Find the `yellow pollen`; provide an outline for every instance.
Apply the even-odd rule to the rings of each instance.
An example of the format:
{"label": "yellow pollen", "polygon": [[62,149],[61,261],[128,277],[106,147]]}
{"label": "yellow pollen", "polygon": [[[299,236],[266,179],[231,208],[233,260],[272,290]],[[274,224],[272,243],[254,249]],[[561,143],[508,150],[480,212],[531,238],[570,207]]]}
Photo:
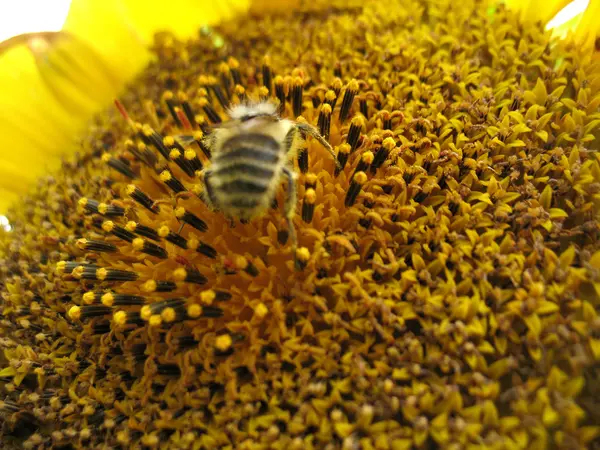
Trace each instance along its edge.
{"label": "yellow pollen", "polygon": [[203,291],[200,295],[200,298],[203,304],[210,305],[211,305],[216,297],[215,291],[211,290],[205,290],[207,291]]}
{"label": "yellow pollen", "polygon": [[56,265],[56,273],[60,275],[62,275],[64,272],[66,268],[66,261],[59,261]]}
{"label": "yellow pollen", "polygon": [[152,280],[147,280],[141,287],[142,291],[150,293],[153,292],[155,292],[157,287],[156,281]]}
{"label": "yellow pollen", "polygon": [[244,257],[240,255],[239,255],[234,258],[234,263],[235,267],[242,270],[246,268],[248,265],[248,260]]}
{"label": "yellow pollen", "polygon": [[364,162],[368,164],[370,164],[372,163],[374,159],[374,155],[373,152],[369,151],[367,151],[362,154],[361,159]]}
{"label": "yellow pollen", "polygon": [[110,307],[112,307],[114,302],[114,295],[111,293],[106,293],[101,297],[101,301],[103,305]]}
{"label": "yellow pollen", "polygon": [[177,268],[179,269],[174,270],[172,275],[174,280],[180,282],[185,280],[187,276],[187,273],[186,269],[182,268]]}
{"label": "yellow pollen", "polygon": [[133,221],[129,221],[126,225],[125,227],[128,231],[132,232],[136,232],[135,231],[137,227],[137,223]]}
{"label": "yellow pollen", "polygon": [[99,213],[105,215],[108,209],[108,205],[104,203],[100,203],[99,205],[98,203],[98,211]]}
{"label": "yellow pollen", "polygon": [[394,139],[390,137],[387,138],[386,137],[382,143],[382,146],[388,151],[393,149],[396,145],[396,143]]}
{"label": "yellow pollen", "polygon": [[163,139],[163,144],[168,147],[170,147],[174,145],[175,143],[175,141],[173,137],[171,136],[165,136]]}
{"label": "yellow pollen", "polygon": [[91,291],[90,291],[83,294],[82,298],[84,302],[84,303],[88,304],[88,305],[93,303],[95,300],[95,293]]}
{"label": "yellow pollen", "polygon": [[103,153],[102,157],[101,158],[104,163],[105,161],[105,163],[110,161],[112,157],[109,153]]}
{"label": "yellow pollen", "polygon": [[77,279],[79,279],[82,277],[85,270],[86,269],[82,266],[77,266],[72,272],[72,276]]}
{"label": "yellow pollen", "polygon": [[187,149],[184,155],[186,160],[192,160],[197,157],[197,155],[195,151],[191,149]]}
{"label": "yellow pollen", "polygon": [[140,250],[144,248],[145,241],[141,238],[134,238],[132,242],[132,247],[136,250]]}
{"label": "yellow pollen", "polygon": [[305,262],[310,258],[310,254],[309,250],[305,247],[299,247],[296,252],[296,256],[300,261]]}
{"label": "yellow pollen", "polygon": [[177,149],[172,149],[169,154],[169,157],[172,159],[177,159],[181,156],[181,152]]}
{"label": "yellow pollen", "polygon": [[304,201],[309,204],[314,204],[316,200],[316,193],[314,189],[307,189],[304,196]]}
{"label": "yellow pollen", "polygon": [[187,313],[189,317],[193,319],[196,318],[200,317],[202,313],[202,308],[201,306],[196,304],[192,304],[187,307]]}
{"label": "yellow pollen", "polygon": [[176,317],[176,313],[174,309],[171,307],[167,307],[161,312],[160,316],[162,320],[163,321],[169,323],[175,321]]}
{"label": "yellow pollen", "polygon": [[170,231],[169,227],[165,225],[161,227],[160,227],[158,231],[158,235],[163,238],[167,237],[169,235]]}
{"label": "yellow pollen", "polygon": [[199,141],[203,139],[204,135],[202,131],[200,130],[198,130],[194,132],[193,136],[195,140]]}
{"label": "yellow pollen", "polygon": [[81,249],[81,250],[85,250],[87,243],[87,239],[83,238],[79,238],[76,243],[77,247]]}
{"label": "yellow pollen", "polygon": [[363,173],[361,170],[361,172],[357,172],[354,176],[353,180],[360,185],[363,185],[367,180],[367,176],[364,171]]}
{"label": "yellow pollen", "polygon": [[103,268],[99,268],[96,272],[96,276],[98,279],[99,280],[104,280],[106,277],[108,273],[107,269]]}
{"label": "yellow pollen", "polygon": [[359,87],[359,84],[357,80],[356,79],[352,79],[349,83],[347,89],[350,91],[358,91]]}
{"label": "yellow pollen", "polygon": [[83,197],[78,200],[78,205],[81,207],[85,207],[87,205],[88,201],[88,199],[84,197]]}
{"label": "yellow pollen", "polygon": [[159,176],[160,180],[164,182],[170,181],[172,179],[172,175],[171,174],[168,170],[165,170],[161,172]]}
{"label": "yellow pollen", "polygon": [[179,207],[175,209],[175,216],[178,218],[180,218],[184,216],[186,212],[185,208],[183,207]]}
{"label": "yellow pollen", "polygon": [[332,113],[332,109],[330,104],[324,103],[321,108],[321,112],[327,115],[329,115]]}
{"label": "yellow pollen", "polygon": [[189,238],[187,242],[187,248],[191,250],[195,250],[199,247],[200,243],[196,238]]}
{"label": "yellow pollen", "polygon": [[150,305],[144,305],[140,310],[140,317],[144,320],[146,321],[149,320],[152,315],[152,311]]}
{"label": "yellow pollen", "polygon": [[268,313],[268,309],[265,304],[261,302],[254,309],[255,316],[260,319],[263,319]]}
{"label": "yellow pollen", "polygon": [[215,346],[218,350],[222,351],[226,351],[230,348],[232,344],[232,340],[231,336],[227,334],[223,334],[223,335],[218,336],[215,341]]}
{"label": "yellow pollen", "polygon": [[69,309],[68,314],[69,318],[73,320],[79,320],[81,316],[81,308],[78,306],[74,305]]}
{"label": "yellow pollen", "polygon": [[328,90],[325,95],[325,100],[330,102],[334,101],[337,97],[336,93],[332,90]]}
{"label": "yellow pollen", "polygon": [[138,188],[134,185],[132,184],[128,184],[126,188],[126,193],[129,195],[133,194],[136,190]]}

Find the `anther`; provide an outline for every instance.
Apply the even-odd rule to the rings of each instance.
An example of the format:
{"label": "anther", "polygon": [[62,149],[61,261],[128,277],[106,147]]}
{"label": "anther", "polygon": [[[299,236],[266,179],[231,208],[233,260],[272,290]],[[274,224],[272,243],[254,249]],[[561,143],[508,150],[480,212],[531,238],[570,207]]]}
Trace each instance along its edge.
{"label": "anther", "polygon": [[132,245],[134,249],[142,252],[143,253],[163,259],[166,259],[168,256],[168,252],[163,248],[155,244],[145,240],[141,238],[136,238],[132,241]]}
{"label": "anther", "polygon": [[112,157],[109,153],[105,153],[102,157],[102,161],[106,163],[110,167],[117,171],[126,177],[132,179],[137,178],[137,174],[133,170],[125,161]]}
{"label": "anther", "polygon": [[196,143],[205,156],[209,159],[211,158],[211,152],[209,148],[205,145],[203,141],[204,137],[204,132],[199,130],[195,132],[193,136]]}
{"label": "anther", "polygon": [[246,258],[242,256],[237,256],[234,261],[235,267],[239,269],[239,270],[243,270],[250,275],[254,277],[256,277],[259,273],[257,268]]}
{"label": "anther", "polygon": [[163,143],[163,139],[161,135],[154,130],[148,125],[143,125],[143,126],[139,135],[146,144],[154,146],[165,159],[169,160],[169,151],[167,147]]}
{"label": "anther", "polygon": [[138,187],[135,185],[131,184],[126,187],[126,192],[132,199],[145,208],[151,212],[155,214],[159,211],[159,206],[155,204],[155,200],[151,198]]}
{"label": "anther", "polygon": [[359,171],[354,174],[352,182],[350,184],[347,194],[345,198],[345,206],[348,207],[352,206],[355,203],[356,199],[362,188],[362,187],[367,180],[367,176],[364,171]]}
{"label": "anther", "polygon": [[206,277],[197,270],[189,268],[187,269],[179,268],[172,272],[174,273],[172,274],[174,281],[184,282],[202,285],[208,281]]}
{"label": "anther", "polygon": [[219,65],[219,68],[221,83],[225,91],[225,95],[229,96],[231,92],[232,79],[231,81],[230,75],[231,75],[229,66],[225,61]]}
{"label": "anther", "polygon": [[125,215],[125,208],[114,204],[98,203],[96,208],[98,213],[105,216],[110,217],[116,217]]}
{"label": "anther", "polygon": [[263,60],[262,69],[262,80],[263,86],[267,88],[270,93],[272,86],[272,70],[270,64],[270,59],[266,55]]}
{"label": "anther", "polygon": [[245,101],[247,97],[246,95],[246,91],[244,87],[238,84],[237,83],[234,89],[234,94],[236,95],[240,102],[244,102]]}
{"label": "anther", "polygon": [[85,293],[84,293],[82,297],[83,302],[87,305],[98,304],[99,304],[102,296],[103,295],[99,292],[95,292],[89,291]]}
{"label": "anther", "polygon": [[141,290],[148,293],[157,292],[170,292],[174,291],[177,287],[176,283],[171,281],[164,281],[148,280],[141,286]]}
{"label": "anther", "polygon": [[327,104],[322,104],[320,112],[318,118],[317,126],[321,135],[326,139],[324,140],[329,140],[331,120],[332,107]]}
{"label": "anther", "polygon": [[212,247],[194,238],[190,238],[187,242],[187,249],[194,250],[200,253],[209,258],[214,259],[217,255],[217,251]]}
{"label": "anther", "polygon": [[312,221],[314,213],[315,207],[316,197],[316,193],[314,189],[307,189],[304,195],[303,203],[302,208],[302,218],[304,222],[309,223]]}
{"label": "anther", "polygon": [[389,138],[385,138],[381,146],[376,153],[370,168],[371,172],[374,173],[384,163],[391,151],[395,148],[396,144],[395,140],[391,137],[387,137]]}
{"label": "anther", "polygon": [[196,153],[193,149],[187,149],[184,154],[185,159],[190,167],[192,172],[191,174],[188,173],[189,176],[194,176],[195,172],[203,169],[203,164],[199,159]]}
{"label": "anther", "polygon": [[286,99],[284,79],[279,75],[274,78],[275,92],[276,96],[280,103],[280,112],[285,111],[285,105]]}
{"label": "anther", "polygon": [[299,77],[295,77],[292,84],[291,95],[293,110],[294,117],[299,117],[302,113],[303,86],[303,80]]}
{"label": "anther", "polygon": [[188,211],[186,211],[184,207],[179,207],[175,210],[175,214],[178,219],[190,225],[199,231],[204,232],[208,230],[206,223],[195,215]]}
{"label": "anther", "polygon": [[176,163],[179,168],[188,176],[193,177],[195,170],[189,162],[184,156],[182,151],[176,148],[170,150],[169,156],[172,161]]}
{"label": "anther", "polygon": [[306,173],[308,171],[309,167],[309,155],[308,150],[306,146],[304,146],[298,150],[298,164],[299,168],[302,173]]}
{"label": "anther", "polygon": [[137,223],[133,221],[129,221],[126,225],[126,230],[132,233],[136,233],[137,235],[145,237],[155,241],[160,241],[161,238],[155,230],[147,226]]}
{"label": "anther", "polygon": [[375,156],[371,151],[365,151],[361,156],[361,158],[356,168],[354,173],[363,172],[367,170],[374,160]]}
{"label": "anther", "polygon": [[357,80],[352,80],[347,86],[343,98],[342,103],[339,114],[340,123],[345,122],[348,117],[355,97],[358,92],[359,86]]}
{"label": "anther", "polygon": [[[330,89],[333,90],[336,96],[336,100],[339,97],[343,84],[340,78],[338,76],[336,79],[335,77],[331,84]],[[335,101],[333,105],[332,103],[332,108],[336,107],[335,106]]]}
{"label": "anther", "polygon": [[229,57],[227,61],[227,62],[231,76],[235,85],[242,85],[241,77],[239,69],[240,64],[239,64],[238,60],[232,57]]}
{"label": "anther", "polygon": [[306,189],[312,188],[312,189],[316,188],[317,183],[318,179],[317,175],[313,173],[310,173],[305,176],[305,182],[304,184]]}
{"label": "anther", "polygon": [[351,121],[348,133],[346,142],[348,143],[350,147],[352,152],[358,148],[360,140],[361,131],[365,125],[365,119],[360,116],[355,116]]}
{"label": "anther", "polygon": [[141,296],[124,294],[116,294],[111,292],[107,292],[101,296],[101,300],[102,304],[108,307],[117,306],[145,305],[145,298]]}
{"label": "anther", "polygon": [[96,280],[101,281],[133,281],[138,279],[138,275],[136,272],[121,270],[113,269],[99,268],[93,272],[91,271],[85,271],[82,277],[82,279]]}
{"label": "anther", "polygon": [[200,98],[198,101],[198,105],[202,108],[208,118],[212,123],[217,124],[221,123],[222,121],[220,117],[207,98]]}
{"label": "anther", "polygon": [[178,95],[178,99],[181,104],[181,106],[186,117],[188,122],[192,128],[196,126],[195,119],[195,114],[188,100],[187,95],[183,91],[179,91],[177,95]]}
{"label": "anther", "polygon": [[344,168],[348,160],[349,155],[351,150],[351,148],[349,144],[342,144],[338,147],[338,151],[337,158],[339,163],[339,167],[336,167],[335,172],[336,177]]}
{"label": "anther", "polygon": [[159,176],[160,180],[168,186],[176,193],[182,192],[186,190],[182,183],[178,179],[174,177],[170,170],[166,169],[161,172]]}
{"label": "anther", "polygon": [[162,238],[175,245],[183,249],[187,249],[187,240],[182,236],[178,234],[173,232],[166,226],[162,226],[158,231],[158,235]]}
{"label": "anther", "polygon": [[84,320],[90,318],[104,316],[112,313],[112,309],[103,305],[85,305],[80,307],[75,305],[70,308],[67,314],[71,320]]}
{"label": "anther", "polygon": [[332,109],[334,108],[337,100],[337,96],[335,92],[333,90],[329,90],[325,93],[324,100],[324,104],[330,105]]}
{"label": "anther", "polygon": [[307,264],[310,257],[310,253],[308,249],[305,247],[301,247],[296,250],[295,259],[295,266],[296,270],[304,270]]}
{"label": "anther", "polygon": [[144,322],[140,316],[140,312],[136,311],[118,311],[113,314],[113,323],[118,327],[122,327],[126,325],[133,325],[140,326],[144,324]]}
{"label": "anther", "polygon": [[180,120],[177,114],[175,109],[177,105],[177,101],[172,91],[166,91],[163,95],[163,100],[167,106],[170,113],[177,126],[181,128],[183,125]]}
{"label": "anther", "polygon": [[361,115],[365,117],[367,119],[369,118],[368,109],[367,99],[366,98],[361,96],[360,98],[359,96],[359,108]]}
{"label": "anther", "polygon": [[117,251],[117,247],[110,243],[102,241],[94,240],[88,240],[84,238],[80,238],[82,239],[78,239],[76,244],[81,250],[97,252],[113,252]]}

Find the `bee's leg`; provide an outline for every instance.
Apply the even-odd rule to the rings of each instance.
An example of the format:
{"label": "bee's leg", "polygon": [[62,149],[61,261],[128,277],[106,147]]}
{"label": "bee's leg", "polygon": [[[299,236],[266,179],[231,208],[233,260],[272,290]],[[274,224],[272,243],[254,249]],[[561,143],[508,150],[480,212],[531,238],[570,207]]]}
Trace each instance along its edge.
{"label": "bee's leg", "polygon": [[288,233],[292,248],[292,253],[294,256],[295,268],[300,267],[298,263],[296,252],[297,248],[297,236],[293,221],[297,199],[296,182],[296,176],[288,167],[284,167],[283,171],[288,180],[288,190],[285,205],[285,212],[288,228]]}
{"label": "bee's leg", "polygon": [[317,140],[330,154],[333,158],[336,164],[336,167],[341,170],[342,168],[333,149],[329,143],[319,132],[315,127],[309,124],[305,123],[296,123],[296,129],[302,133],[310,136]]}

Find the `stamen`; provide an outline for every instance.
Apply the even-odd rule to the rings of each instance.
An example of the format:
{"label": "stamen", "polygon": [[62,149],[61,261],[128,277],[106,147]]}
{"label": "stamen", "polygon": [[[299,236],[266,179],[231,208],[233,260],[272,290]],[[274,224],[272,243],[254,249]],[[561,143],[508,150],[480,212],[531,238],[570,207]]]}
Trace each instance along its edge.
{"label": "stamen", "polygon": [[187,249],[187,240],[182,236],[172,231],[166,226],[162,226],[158,231],[158,235],[162,238],[166,239],[169,242],[183,249]]}
{"label": "stamen", "polygon": [[269,97],[269,92],[267,88],[263,86],[261,86],[258,90],[258,95],[261,101],[267,101]]}
{"label": "stamen", "polygon": [[229,57],[227,61],[227,62],[231,76],[235,85],[240,85],[242,84],[241,77],[239,69],[240,64],[239,64],[238,60],[232,57]]}
{"label": "stamen", "polygon": [[332,105],[332,109],[335,108],[335,103],[339,97],[343,84],[340,78],[338,77],[333,80],[330,89],[334,91],[336,98],[336,99]]}
{"label": "stamen", "polygon": [[194,238],[190,238],[187,242],[188,249],[197,251],[198,252],[209,258],[214,259],[216,258],[217,252],[214,248]]}
{"label": "stamen", "polygon": [[[222,108],[226,108],[229,106],[229,102],[228,98],[223,91],[218,83],[216,78],[212,77],[209,77],[209,84],[208,86],[220,104]],[[210,114],[209,117],[210,119]]]}
{"label": "stamen", "polygon": [[196,153],[193,149],[187,149],[184,155],[185,159],[190,167],[191,167],[192,173],[190,176],[194,176],[196,171],[202,170],[203,169],[203,165],[201,161],[199,159]]}
{"label": "stamen", "polygon": [[382,145],[376,153],[370,168],[371,172],[375,173],[377,169],[381,167],[387,158],[390,153],[396,146],[396,142],[392,137],[384,138]]}
{"label": "stamen", "polygon": [[[263,86],[267,88],[269,92],[271,92],[273,80],[272,75],[272,71],[270,63],[270,58],[266,55],[263,60],[262,69],[262,78]],[[277,95],[278,99],[280,97]]]}
{"label": "stamen", "polygon": [[175,107],[175,111],[179,120],[182,124],[184,130],[190,131],[193,129],[192,125],[188,119],[182,108],[178,107]]}
{"label": "stamen", "polygon": [[203,232],[207,232],[208,228],[205,222],[193,214],[188,211],[186,211],[184,207],[180,207],[175,210],[175,216],[180,220],[190,225],[197,230]]}
{"label": "stamen", "polygon": [[303,80],[299,77],[295,77],[293,81],[292,88],[291,97],[292,99],[293,113],[296,118],[302,114],[303,87]]}
{"label": "stamen", "polygon": [[87,305],[81,306],[73,305],[69,310],[67,314],[71,320],[84,320],[90,318],[104,316],[112,313],[112,308],[101,305]]}
{"label": "stamen", "polygon": [[182,298],[171,298],[144,305],[140,311],[140,315],[143,320],[150,320],[154,316],[160,317],[161,313],[167,308],[172,308],[170,309],[176,310],[180,308],[185,308],[185,300]]}
{"label": "stamen", "polygon": [[147,226],[137,223],[133,221],[129,221],[126,225],[127,232],[128,231],[150,239],[156,241],[160,241],[161,239],[157,232],[153,229]]}
{"label": "stamen", "polygon": [[339,167],[336,167],[335,172],[336,177],[344,168],[347,163],[350,151],[351,151],[351,146],[348,144],[342,144],[338,147],[338,151],[337,158],[339,163]]}
{"label": "stamen", "polygon": [[359,86],[358,82],[356,80],[352,80],[347,86],[345,91],[340,110],[339,115],[340,123],[344,123],[348,117],[355,97],[358,92]]}
{"label": "stamen", "polygon": [[315,208],[316,197],[316,193],[314,189],[307,189],[304,195],[303,203],[302,208],[302,218],[304,222],[309,223],[312,221],[313,216]]}
{"label": "stamen", "polygon": [[317,126],[321,135],[326,139],[324,140],[329,140],[330,129],[332,108],[329,104],[322,104],[320,112],[318,118]]}
{"label": "stamen", "polygon": [[359,171],[354,174],[352,182],[350,184],[347,194],[345,198],[345,206],[348,207],[352,206],[355,203],[356,199],[362,188],[362,187],[367,180],[367,176],[364,171]]}
{"label": "stamen", "polygon": [[306,173],[308,171],[309,167],[309,160],[308,147],[304,146],[298,150],[298,164],[299,168],[302,173]]}
{"label": "stamen", "polygon": [[210,160],[211,156],[211,152],[209,148],[205,145],[203,141],[204,137],[204,132],[202,131],[198,131],[194,133],[194,139],[196,143],[201,150],[208,159]]}
{"label": "stamen", "polygon": [[122,327],[126,325],[131,325],[142,326],[144,323],[140,315],[140,312],[136,311],[118,311],[113,314],[113,321],[114,325],[118,327]]}
{"label": "stamen", "polygon": [[284,78],[278,75],[274,78],[275,92],[276,96],[280,103],[280,111],[282,114],[285,110],[286,97],[285,90]]}
{"label": "stamen", "polygon": [[244,87],[238,84],[237,83],[234,89],[234,94],[236,95],[240,102],[244,102],[247,98],[246,91]]}
{"label": "stamen", "polygon": [[200,108],[202,108],[208,118],[212,123],[217,124],[221,123],[222,120],[207,98],[203,97],[198,100],[198,104]]}
{"label": "stamen", "polygon": [[[179,149],[175,148],[170,151],[169,158],[178,165],[185,174],[193,178],[195,171],[192,166],[187,159],[183,157],[183,153]],[[194,154],[195,156],[195,151]]]}
{"label": "stamen", "polygon": [[206,121],[206,118],[202,115],[197,114],[194,118],[199,127],[201,132],[205,134],[209,134],[210,130],[209,126]]}
{"label": "stamen", "polygon": [[[195,114],[188,100],[187,95],[183,91],[179,91],[177,95],[182,107],[184,113],[189,125],[191,129],[195,128],[196,124],[195,119]],[[181,121],[181,116],[180,119]]]}
{"label": "stamen", "polygon": [[104,153],[102,156],[102,161],[106,163],[110,167],[117,171],[123,175],[128,178],[133,179],[137,178],[138,176],[128,164],[121,160],[113,157],[108,153]]}
{"label": "stamen", "polygon": [[369,117],[367,100],[366,97],[359,96],[359,109],[362,116],[368,120]]}
{"label": "stamen", "polygon": [[241,270],[243,270],[247,273],[253,277],[256,277],[259,273],[257,268],[249,261],[244,257],[242,256],[237,256],[234,261],[235,267]]}
{"label": "stamen", "polygon": [[160,173],[159,178],[163,182],[168,186],[176,193],[182,192],[186,190],[182,183],[176,178],[173,175],[169,169],[165,169]]}
{"label": "stamen", "polygon": [[144,305],[146,301],[145,297],[135,295],[121,294],[117,294],[110,292],[108,292],[102,295],[101,300],[102,304],[108,307],[117,306],[127,306]]}
{"label": "stamen", "polygon": [[112,269],[100,268],[93,272],[84,272],[83,279],[97,280],[102,281],[132,281],[137,280],[139,276],[136,272],[122,270]]}
{"label": "stamen", "polygon": [[72,274],[75,269],[81,267],[81,270],[94,270],[98,269],[98,266],[94,264],[90,264],[82,262],[68,261],[59,261],[56,266],[56,273],[59,275],[68,274]]}
{"label": "stamen", "polygon": [[[221,82],[227,96],[230,98],[232,81],[230,77],[230,70],[229,66],[226,62],[220,63],[219,69]],[[227,106],[222,106],[225,107]]]}
{"label": "stamen", "polygon": [[175,109],[177,105],[174,95],[172,91],[166,91],[163,95],[163,100],[166,104],[171,116],[175,122],[178,127],[182,128],[183,126],[177,114]]}
{"label": "stamen", "polygon": [[82,239],[78,239],[76,244],[81,250],[97,252],[113,252],[117,251],[117,247],[110,243],[102,241],[92,240],[88,240],[84,238],[80,238]]}
{"label": "stamen", "polygon": [[348,133],[346,142],[350,145],[351,151],[352,153],[358,148],[360,140],[361,131],[365,125],[365,119],[360,116],[356,116],[351,120],[351,124]]}
{"label": "stamen", "polygon": [[169,151],[163,143],[163,139],[161,135],[155,131],[147,124],[143,126],[140,135],[147,145],[151,145],[155,147],[163,157],[167,160],[169,159]]}
{"label": "stamen", "polygon": [[337,96],[335,92],[332,90],[328,90],[325,95],[325,96],[324,104],[330,105],[332,109],[334,108],[337,100]]}
{"label": "stamen", "polygon": [[151,198],[138,187],[132,184],[129,184],[126,189],[126,193],[135,201],[146,209],[154,214],[158,213],[160,209],[153,199]]}
{"label": "stamen", "polygon": [[197,270],[189,268],[187,269],[181,268],[177,268],[173,273],[173,278],[177,281],[203,285],[209,280]]}
{"label": "stamen", "polygon": [[132,241],[132,245],[134,249],[142,252],[149,255],[157,257],[165,260],[168,256],[168,252],[163,248],[153,243],[147,241],[141,238],[136,238]]}
{"label": "stamen", "polygon": [[304,270],[310,258],[310,254],[309,250],[305,247],[301,247],[296,250],[295,261],[295,266],[296,270]]}
{"label": "stamen", "polygon": [[354,173],[363,172],[367,170],[374,160],[375,157],[373,153],[369,150],[363,153]]}
{"label": "stamen", "polygon": [[170,292],[176,289],[177,287],[176,283],[171,281],[164,281],[148,280],[141,286],[141,290],[148,293],[157,292]]}

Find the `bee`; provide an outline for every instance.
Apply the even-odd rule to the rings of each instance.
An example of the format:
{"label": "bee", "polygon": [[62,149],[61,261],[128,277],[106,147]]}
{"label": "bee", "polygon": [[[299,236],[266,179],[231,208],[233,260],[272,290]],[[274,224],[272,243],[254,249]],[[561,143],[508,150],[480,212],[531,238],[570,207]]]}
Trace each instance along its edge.
{"label": "bee", "polygon": [[217,125],[206,137],[204,142],[211,153],[210,164],[201,174],[203,185],[202,199],[211,209],[220,211],[231,220],[236,219],[247,221],[261,215],[273,202],[279,185],[285,180],[287,187],[287,197],[285,203],[285,215],[288,227],[288,232],[294,256],[296,254],[297,238],[293,222],[297,197],[296,182],[297,174],[294,168],[293,161],[302,142],[307,136],[314,138],[330,153],[339,169],[339,163],[331,146],[314,126],[282,118],[277,112],[277,105],[269,102],[261,102],[253,104],[242,104],[231,107],[228,121]]}

